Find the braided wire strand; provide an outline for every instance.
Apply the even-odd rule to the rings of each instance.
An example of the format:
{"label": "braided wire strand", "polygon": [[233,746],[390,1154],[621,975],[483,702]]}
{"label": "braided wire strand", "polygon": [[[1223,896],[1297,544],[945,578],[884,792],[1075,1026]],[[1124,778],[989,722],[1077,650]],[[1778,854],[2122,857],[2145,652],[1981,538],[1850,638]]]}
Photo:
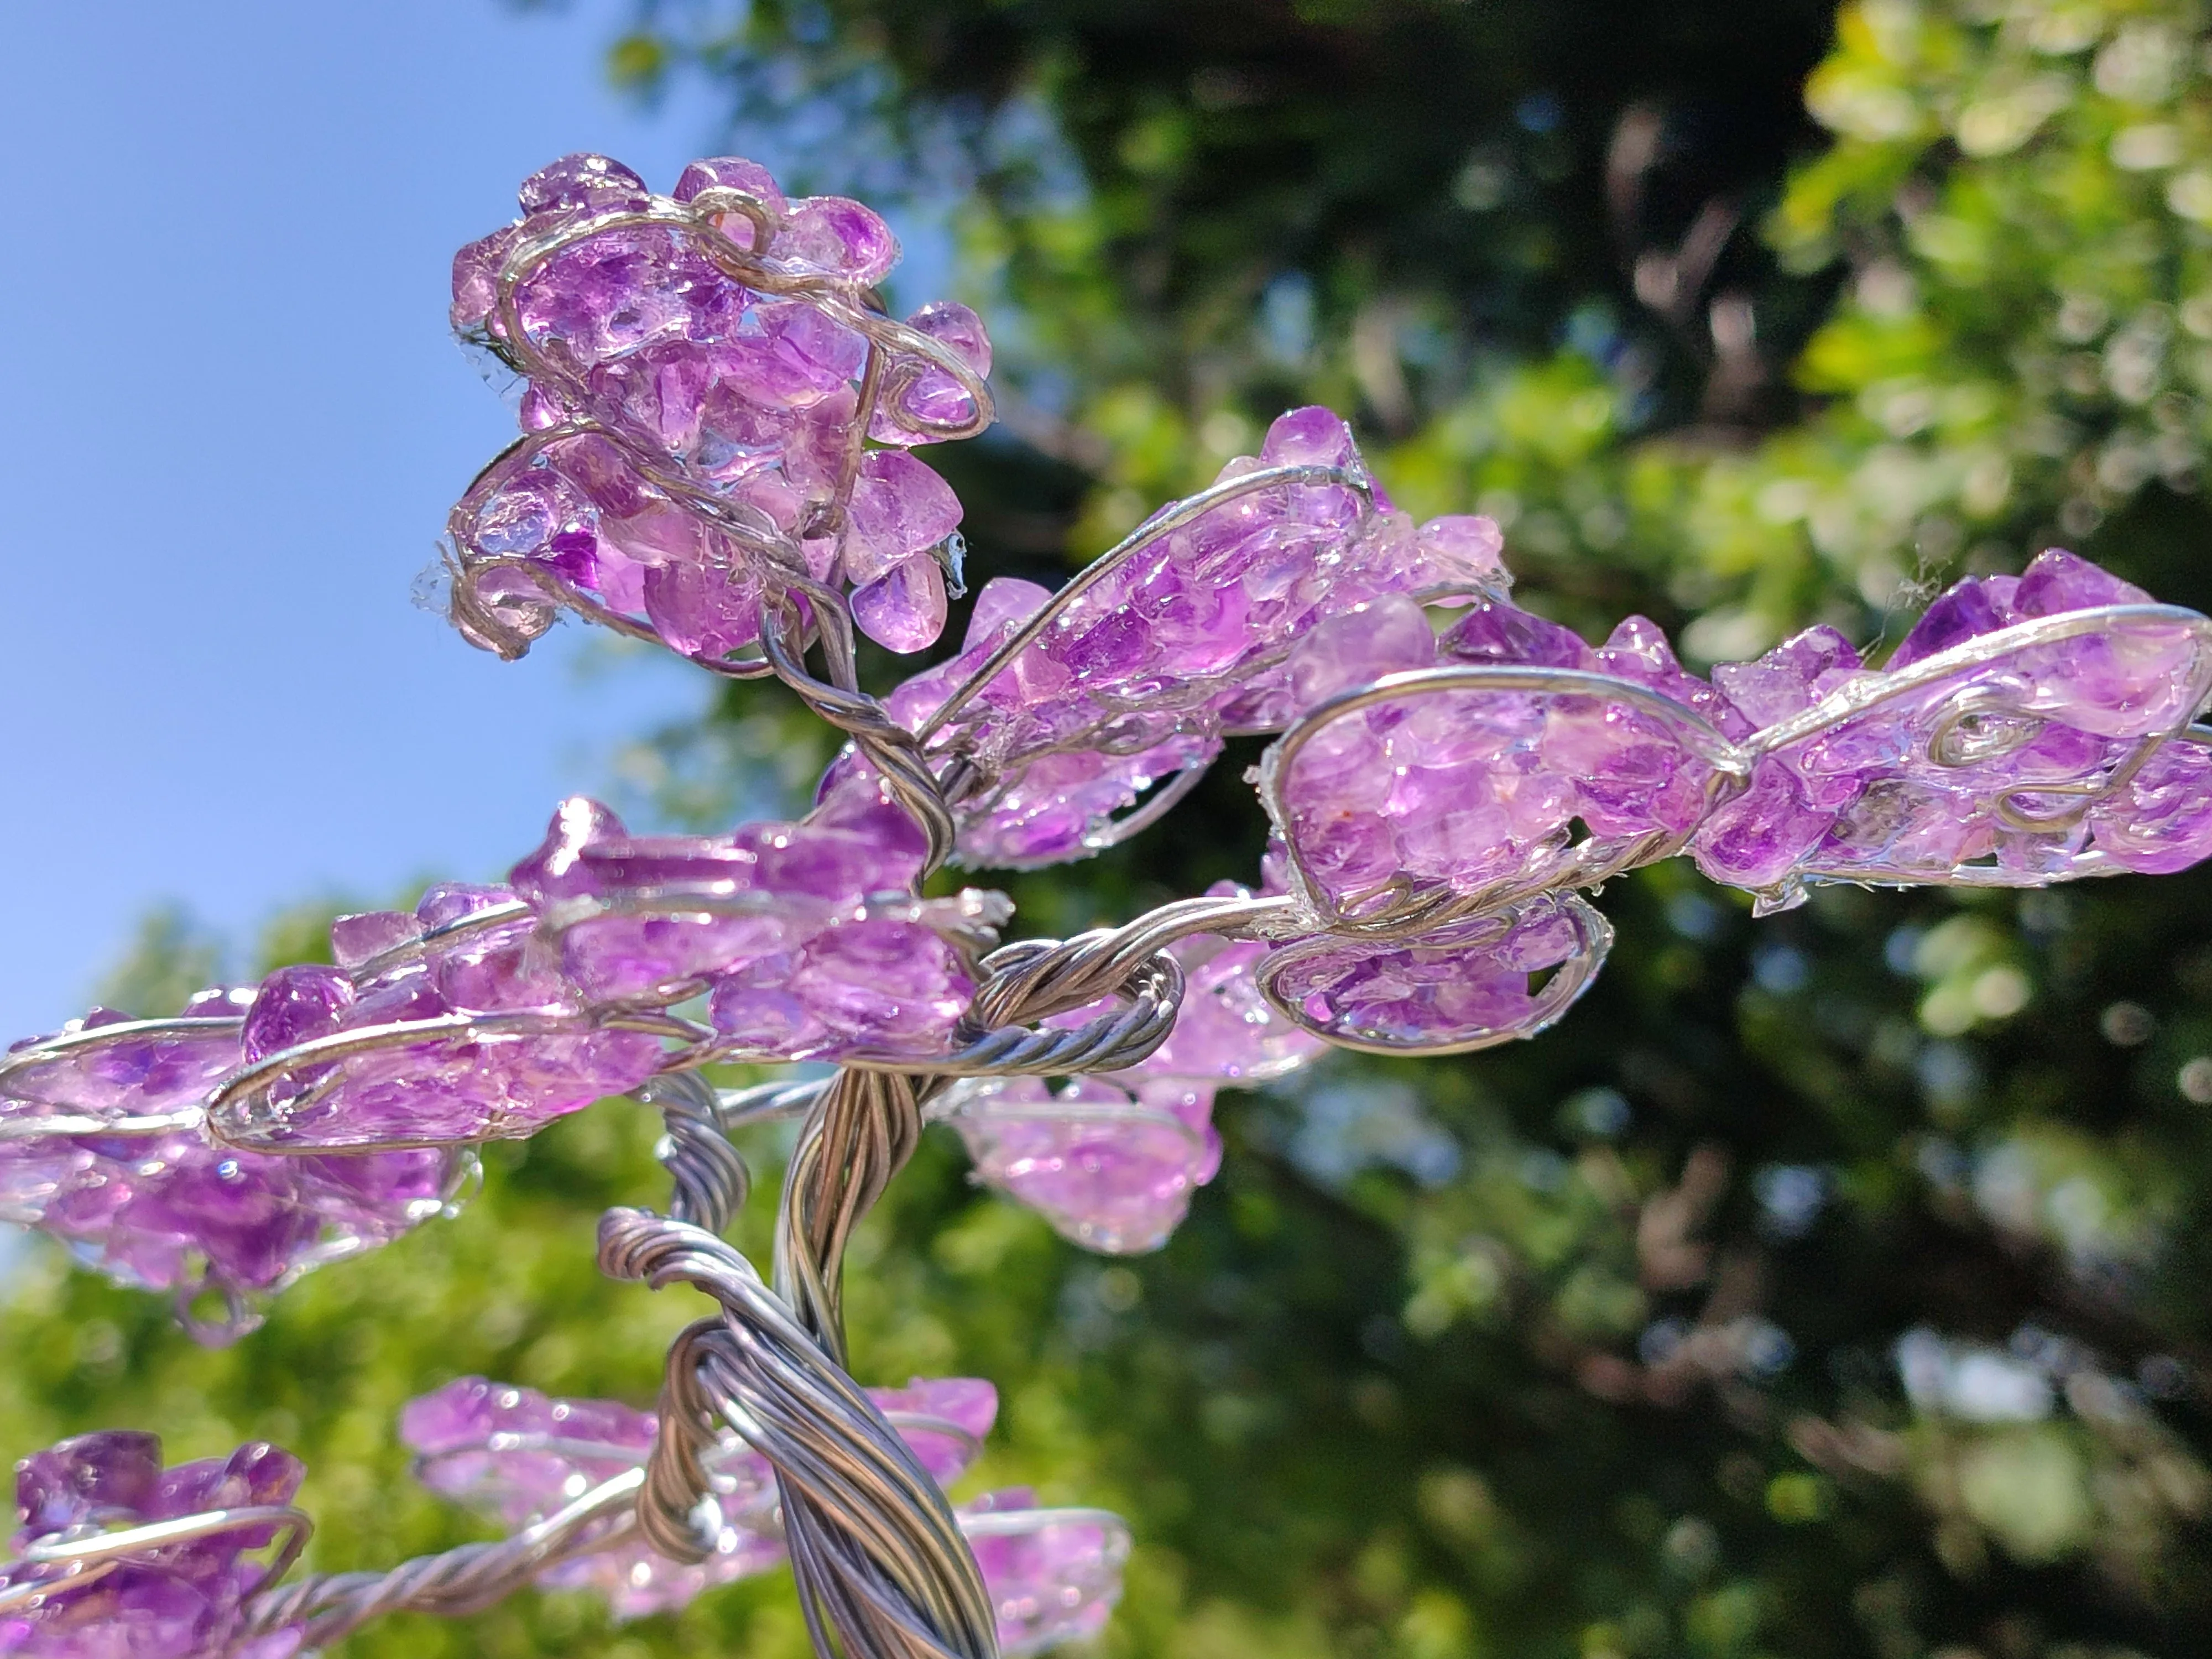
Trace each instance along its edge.
{"label": "braided wire strand", "polygon": [[639,1088],[636,1097],[659,1109],[667,1132],[655,1154],[670,1173],[673,1186],[671,1212],[673,1218],[718,1234],[725,1231],[744,1204],[751,1185],[750,1170],[724,1131],[720,1099],[712,1087],[695,1071],[665,1073]]}
{"label": "braided wire strand", "polygon": [[[377,1574],[337,1575],[268,1592],[255,1605],[257,1630],[305,1620],[310,1643],[328,1642],[388,1610],[465,1612],[498,1599],[561,1557],[638,1532],[658,1554],[696,1563],[712,1549],[699,1511],[710,1490],[706,1459],[727,1425],[769,1461],[779,1486],[787,1540],[810,1633],[819,1653],[857,1659],[996,1659],[995,1622],[972,1554],[937,1484],[847,1372],[841,1277],[850,1237],[917,1146],[924,1100],[950,1078],[1119,1069],[1146,1058],[1172,1030],[1185,982],[1165,945],[1224,916],[1218,902],[1164,907],[1127,927],[1005,947],[983,959],[981,985],[952,1055],[929,1066],[851,1064],[812,1095],[778,1207],[771,1291],[739,1254],[715,1237],[745,1200],[749,1173],[726,1137],[719,1096],[693,1069],[670,1070],[638,1092],[661,1112],[668,1131],[659,1152],[675,1185],[671,1219],[618,1209],[602,1220],[600,1264],[611,1275],[661,1285],[687,1281],[716,1298],[722,1313],[687,1326],[667,1351],[657,1437],[645,1464],[505,1541],[465,1546]],[[775,559],[787,586],[771,586],[763,607],[760,660],[824,720],[847,734],[925,833],[927,872],[950,857],[957,823],[920,740],[858,688],[854,643],[842,601]],[[884,342],[871,331],[860,433],[884,389]],[[856,437],[821,526],[836,529],[860,456]],[[1042,1021],[1107,1000],[1121,1006],[1079,1026],[1036,1028]],[[501,278],[501,307],[519,343],[514,295],[523,262],[512,258]],[[749,199],[729,205],[755,222],[757,241],[773,233],[772,215]],[[830,679],[810,674],[804,660],[810,632],[820,641]]]}
{"label": "braided wire strand", "polygon": [[904,1073],[846,1066],[813,1098],[787,1171],[777,1216],[773,1267],[775,1291],[788,1302],[808,1330],[841,1364],[846,1362],[841,1284],[844,1252],[853,1232],[919,1145],[922,1118],[915,1079]]}
{"label": "braided wire strand", "polygon": [[242,1636],[253,1636],[295,1624],[303,1627],[303,1646],[310,1650],[328,1645],[374,1619],[400,1610],[455,1616],[482,1610],[529,1583],[544,1568],[576,1553],[604,1547],[627,1534],[635,1524],[635,1498],[643,1482],[642,1471],[629,1471],[590,1490],[554,1515],[501,1540],[465,1544],[439,1553],[410,1559],[385,1571],[316,1575],[263,1590],[247,1601]]}
{"label": "braided wire strand", "polygon": [[[648,1526],[674,1531],[696,1487],[691,1440],[707,1417],[699,1395],[708,1378],[726,1398],[720,1414],[771,1460],[782,1498],[786,1534],[811,1639],[825,1656],[842,1650],[858,1659],[955,1659],[961,1652],[994,1653],[996,1637],[987,1601],[971,1628],[952,1629],[964,1606],[930,1599],[945,1580],[981,1584],[970,1549],[957,1527],[928,1528],[919,1540],[881,1528],[882,1504],[910,1524],[918,1507],[933,1516],[950,1513],[925,1470],[911,1492],[855,1491],[846,1464],[823,1461],[815,1440],[826,1419],[787,1389],[790,1376],[747,1326],[694,1327],[673,1352],[664,1399],[670,1418],[684,1419],[664,1461],[668,1479],[651,1486],[659,1514]],[[1026,941],[989,956],[970,1018],[976,1031],[942,1071],[969,1076],[1123,1067],[1149,1055],[1170,1031],[1186,987],[1181,968],[1164,947],[1182,934],[1253,918],[1252,901],[1214,899],[1171,905],[1121,930],[1097,930],[1068,941]],[[812,1097],[780,1200],[773,1270],[780,1304],[836,1368],[848,1363],[840,1282],[851,1234],[915,1151],[924,1103],[945,1077],[848,1064]],[[1111,1015],[1069,1029],[1030,1030],[1033,1023],[1112,997],[1127,1003]],[[881,1576],[885,1552],[899,1552],[903,1572],[924,1599],[888,1595]]]}
{"label": "braided wire strand", "polygon": [[[1401,879],[1359,897],[1376,908],[1319,917],[1311,899],[1182,901],[1118,927],[993,951],[950,1054],[938,1060],[858,1057],[811,1093],[777,1210],[771,1285],[718,1235],[745,1201],[750,1182],[717,1091],[680,1061],[638,1091],[667,1124],[659,1155],[675,1186],[670,1218],[618,1209],[602,1218],[599,1259],[606,1273],[653,1285],[691,1284],[720,1306],[679,1333],[666,1353],[658,1432],[646,1462],[504,1540],[460,1547],[380,1572],[329,1575],[264,1590],[248,1602],[251,1633],[299,1623],[310,1646],[325,1644],[389,1610],[464,1613],[488,1605],[566,1557],[641,1533],[650,1548],[678,1562],[707,1558],[700,1506],[711,1492],[708,1455],[733,1431],[772,1466],[804,1616],[824,1659],[996,1659],[994,1620],[972,1553],[937,1483],[848,1372],[841,1280],[851,1237],[915,1151],[927,1105],[958,1079],[1122,1070],[1149,1057],[1170,1034],[1187,988],[1169,945],[1193,932],[1268,931],[1288,918],[1340,937],[1389,940],[1498,909],[1509,896],[1595,884],[1631,866],[1678,851],[1687,836],[1654,835],[1575,848],[1521,882],[1471,895],[1419,892]],[[643,476],[767,563],[758,658],[702,665],[738,678],[773,673],[854,744],[924,832],[929,873],[951,856],[960,824],[951,802],[974,803],[994,781],[977,759],[945,742],[933,768],[924,746],[1082,594],[1138,550],[1225,501],[1267,486],[1325,482],[1372,488],[1341,469],[1294,465],[1241,477],[1163,510],[998,647],[914,732],[858,689],[854,641],[842,597],[807,574],[791,536],[748,522],[709,495],[641,461]],[[517,288],[559,249],[610,228],[650,224],[691,234],[714,261],[762,292],[805,295],[868,341],[859,402],[829,499],[817,506],[807,534],[840,532],[878,404],[912,382],[914,362],[892,363],[893,345],[951,371],[972,393],[977,426],[989,419],[988,392],[945,349],[878,316],[880,303],[847,283],[781,270],[762,258],[781,224],[768,205],[740,191],[715,190],[686,210],[670,204],[562,228],[517,249],[501,269],[497,302],[509,359],[534,377],[563,378],[521,326]],[[556,602],[633,635],[658,635],[540,572],[529,574],[537,594],[507,596],[511,623],[480,586],[507,562],[485,558],[458,567],[453,607],[472,637],[533,637]],[[1261,787],[1279,826],[1282,769],[1320,720],[1427,684],[1572,691],[1597,678],[1571,671],[1459,668],[1389,678],[1310,714],[1270,754]],[[2064,784],[2012,790],[1996,809],[2014,827],[2040,831],[2080,817],[2093,798]],[[1744,784],[1752,755],[1713,736],[1708,805]],[[1128,836],[1164,814],[1196,779],[1194,769],[1114,828]],[[2098,787],[2108,793],[2128,781],[2164,738],[2148,738]],[[2024,795],[2083,797],[2062,820],[2014,804]],[[1839,693],[1771,738],[1836,719],[1851,694]],[[723,213],[743,216],[754,228],[750,249],[729,240],[714,222]],[[1111,1009],[1073,1026],[1044,1023],[1103,1002]],[[228,1085],[212,1108],[218,1139],[236,1088]],[[1303,1024],[1264,974],[1258,983],[1279,1012]],[[1581,984],[1561,976],[1549,988],[1561,1008]],[[819,644],[827,680],[805,665],[811,645]],[[1991,712],[1960,706],[1957,721]]]}
{"label": "braided wire strand", "polygon": [[[1069,1074],[1123,1070],[1148,1058],[1172,1032],[1186,991],[1183,970],[1167,946],[1200,932],[1245,936],[1262,934],[1295,913],[1295,900],[1225,896],[1188,899],[1164,905],[1119,928],[1091,930],[1065,941],[1017,940],[983,958],[984,977],[957,1035],[961,1043],[947,1059],[926,1068],[937,1081],[923,1090],[925,1099],[947,1081],[964,1078]],[[1038,1022],[1110,999],[1126,1005],[1080,1025],[1032,1029]]]}
{"label": "braided wire strand", "polygon": [[[909,1448],[791,1305],[772,1291],[737,1250],[700,1229],[640,1212],[613,1209],[601,1220],[600,1264],[608,1274],[653,1285],[689,1282],[721,1304],[721,1318],[695,1322],[672,1348],[663,1397],[665,1445],[656,1443],[643,1483],[670,1514],[688,1514],[683,1480],[696,1469],[716,1416],[769,1460],[779,1484],[786,1536],[812,1635],[821,1652],[864,1659],[996,1659],[995,1625],[974,1558],[943,1494]],[[696,1538],[669,1540],[688,1553],[701,1547]]]}
{"label": "braided wire strand", "polygon": [[[711,1488],[705,1460],[727,1425],[768,1459],[779,1484],[784,1531],[810,1634],[819,1652],[856,1659],[995,1659],[995,1626],[972,1552],[937,1484],[846,1370],[841,1272],[851,1234],[915,1151],[926,1098],[952,1076],[1120,1068],[1147,1056],[1170,1032],[1184,989],[1181,969],[1164,946],[1187,933],[1251,920],[1250,901],[1194,900],[1168,906],[1123,928],[1095,930],[1066,941],[1026,940],[989,955],[969,1022],[976,1030],[939,1076],[848,1066],[813,1092],[779,1206],[773,1292],[735,1250],[715,1237],[744,1202],[749,1172],[726,1137],[720,1097],[695,1071],[666,1072],[638,1092],[661,1112],[668,1132],[659,1153],[675,1186],[672,1218],[614,1211],[602,1222],[601,1264],[611,1274],[654,1285],[688,1281],[717,1298],[723,1310],[679,1332],[666,1357],[657,1436],[644,1468],[602,1484],[557,1514],[500,1541],[468,1544],[377,1572],[317,1576],[266,1590],[248,1604],[250,1634],[299,1623],[310,1645],[323,1645],[391,1611],[464,1614],[493,1604],[561,1559],[640,1534],[656,1554],[695,1564],[712,1553],[698,1516]],[[1079,1026],[1030,1030],[1032,1023],[1117,996],[1128,1006]]]}
{"label": "braided wire strand", "polygon": [[[775,673],[818,718],[848,735],[922,830],[928,842],[923,873],[935,872],[951,855],[957,826],[941,786],[915,735],[893,719],[879,700],[853,689],[824,682],[809,674],[793,639],[798,622],[797,606],[786,599],[768,606],[762,634],[763,650]],[[837,665],[834,653],[830,658],[834,673]]]}

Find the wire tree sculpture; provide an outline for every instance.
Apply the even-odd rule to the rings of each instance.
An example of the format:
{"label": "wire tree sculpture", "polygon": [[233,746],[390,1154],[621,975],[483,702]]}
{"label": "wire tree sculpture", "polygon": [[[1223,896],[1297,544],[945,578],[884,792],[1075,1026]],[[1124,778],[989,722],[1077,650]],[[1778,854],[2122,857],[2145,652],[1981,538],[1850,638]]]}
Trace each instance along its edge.
{"label": "wire tree sculpture", "polygon": [[[571,799],[502,885],[434,885],[412,911],[342,917],[322,964],[204,992],[168,1019],[94,1012],[0,1058],[0,1206],[118,1281],[172,1293],[196,1336],[228,1340],[297,1276],[452,1212],[477,1174],[473,1148],[623,1095],[663,1116],[668,1212],[617,1208],[599,1218],[598,1261],[613,1277],[703,1292],[708,1311],[674,1340],[653,1412],[465,1378],[412,1402],[398,1427],[428,1486],[500,1522],[507,1535],[371,1573],[289,1576],[309,1534],[298,1460],[264,1443],[166,1471],[153,1435],[115,1431],[69,1439],[19,1465],[17,1558],[0,1572],[0,1653],[289,1659],[399,1608],[461,1616],[530,1584],[592,1589],[630,1618],[788,1562],[817,1649],[855,1659],[990,1659],[1096,1632],[1117,1597],[1129,1531],[1116,1516],[1001,1492],[954,1507],[945,1496],[991,1430],[996,1395],[975,1378],[862,1388],[841,1313],[847,1244],[933,1120],[958,1131],[981,1177],[1098,1251],[1157,1248],[1218,1162],[1214,1091],[1293,1072],[1330,1045],[1398,1054],[1465,1051],[1532,1036],[1562,1017],[1601,965],[1612,933],[1589,896],[1626,870],[1682,854],[1771,913],[1820,883],[2021,886],[2186,867],[2212,851],[2212,625],[2060,550],[1944,593],[1879,672],[1824,627],[1698,678],[1648,620],[1629,617],[1599,647],[1515,605],[1493,523],[1396,511],[1335,415],[1294,410],[1205,491],[1164,507],[1058,592],[1004,579],[981,590],[961,651],[878,697],[859,685],[855,632],[902,653],[934,643],[961,581],[960,502],[914,448],[981,432],[992,420],[986,331],[957,303],[890,319],[875,292],[897,248],[877,215],[842,198],[787,198],[763,168],[734,158],[695,162],[666,198],[606,157],[578,155],[524,182],[520,217],[456,257],[453,324],[520,379],[521,434],[462,496],[449,521],[452,620],[471,643],[517,658],[566,610],[732,678],[776,678],[847,738],[806,817],[708,836],[635,836],[603,805]],[[1253,778],[1276,835],[1255,878],[1068,940],[1015,938],[1006,898],[938,878],[946,867],[1029,869],[1082,858],[1165,818],[1234,735],[1274,738]],[[734,1133],[775,1119],[798,1121],[766,1273],[720,1236],[749,1197]],[[708,1079],[726,1063],[830,1062],[830,1074],[732,1091]]]}

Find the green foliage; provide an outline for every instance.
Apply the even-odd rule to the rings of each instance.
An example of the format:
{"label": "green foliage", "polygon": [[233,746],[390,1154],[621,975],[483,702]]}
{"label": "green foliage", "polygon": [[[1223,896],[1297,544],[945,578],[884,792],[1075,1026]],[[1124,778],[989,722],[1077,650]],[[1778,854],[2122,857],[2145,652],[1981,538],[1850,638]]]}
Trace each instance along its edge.
{"label": "green foliage", "polygon": [[103,978],[95,1001],[135,1015],[168,1013],[182,1005],[185,999],[216,977],[222,952],[220,942],[200,930],[185,913],[175,907],[164,907],[143,918],[131,946]]}
{"label": "green foliage", "polygon": [[[1419,1065],[1340,1056],[1291,1090],[1223,1099],[1224,1169],[1166,1250],[1124,1262],[1090,1258],[967,1181],[957,1146],[935,1131],[855,1247],[853,1346],[865,1381],[957,1372],[995,1379],[1006,1407],[976,1486],[1018,1482],[1127,1514],[1139,1542],[1106,1652],[1189,1659],[1287,1656],[2040,1656],[2200,1652],[2211,1610],[2212,878],[2133,878],[2026,896],[1832,890],[1768,921],[1672,864],[1607,890],[1621,943],[1589,999],[1540,1042]],[[633,87],[703,71],[729,87],[738,118],[790,123],[827,184],[951,187],[974,296],[999,324],[1011,433],[933,455],[968,500],[975,573],[1056,577],[1310,398],[1357,414],[1391,490],[1415,511],[1495,513],[1530,602],[1589,630],[1645,608],[1705,659],[1746,655],[1814,617],[1889,642],[1936,584],[2063,538],[2176,601],[2212,607],[2197,485],[2212,426],[2212,82],[2198,8],[2180,0],[1870,0],[1833,17],[1820,5],[932,0],[758,0],[741,14],[647,4],[611,64]],[[402,1401],[470,1370],[561,1391],[651,1396],[661,1340],[693,1310],[592,1273],[592,1215],[663,1191],[644,1114],[611,1103],[489,1159],[486,1192],[462,1218],[311,1277],[234,1350],[195,1352],[155,1306],[29,1251],[1,1320],[0,1426],[19,1448],[98,1425],[162,1426],[180,1454],[266,1433],[308,1456],[319,1566],[377,1564],[470,1534],[408,1482],[389,1432]],[[788,1584],[770,1578],[618,1632],[576,1598],[527,1596],[459,1627],[398,1621],[355,1638],[350,1652],[801,1653]],[[1253,869],[1262,836],[1237,747],[1169,828],[1079,866],[1006,879],[1029,932],[1063,933]],[[676,814],[711,822],[801,787],[823,750],[788,698],[744,685],[703,725],[641,743],[626,776]],[[131,997],[155,1006],[194,945],[172,927],[140,951]],[[766,1189],[781,1149],[749,1145]]]}

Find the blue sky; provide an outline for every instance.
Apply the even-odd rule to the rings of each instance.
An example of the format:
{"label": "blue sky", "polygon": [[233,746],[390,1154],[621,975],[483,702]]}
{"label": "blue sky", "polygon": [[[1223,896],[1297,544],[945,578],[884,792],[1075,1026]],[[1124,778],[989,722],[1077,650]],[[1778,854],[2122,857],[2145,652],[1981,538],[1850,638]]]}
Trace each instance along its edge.
{"label": "blue sky", "polygon": [[715,102],[696,86],[647,112],[606,88],[599,62],[625,9],[596,0],[549,15],[478,0],[299,4],[297,0],[90,0],[15,10],[0,76],[0,142],[12,162],[10,257],[0,261],[0,313],[11,320],[0,413],[0,552],[14,612],[0,655],[0,730],[12,780],[0,817],[8,887],[0,914],[0,1043],[71,1016],[149,907],[169,900],[237,938],[287,902],[332,890],[382,896],[422,877],[489,878],[532,847],[560,796],[605,787],[619,740],[702,704],[702,679],[677,663],[637,659],[592,672],[593,641],[568,626],[514,665],[475,652],[410,599],[452,499],[513,431],[511,416],[447,334],[443,312],[451,251],[512,216],[515,183],[555,155],[588,148],[622,155],[661,189],[715,134]]}

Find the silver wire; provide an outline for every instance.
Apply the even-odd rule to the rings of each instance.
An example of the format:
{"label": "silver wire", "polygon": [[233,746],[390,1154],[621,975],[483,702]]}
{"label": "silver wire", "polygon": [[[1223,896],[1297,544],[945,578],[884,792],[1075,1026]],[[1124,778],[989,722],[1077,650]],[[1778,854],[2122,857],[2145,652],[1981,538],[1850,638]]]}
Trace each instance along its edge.
{"label": "silver wire", "polygon": [[719,1303],[721,1315],[689,1326],[672,1348],[662,1394],[662,1430],[647,1468],[640,1518],[650,1541],[692,1560],[704,1547],[690,1522],[707,1489],[703,1458],[726,1425],[753,1446],[777,1472],[786,1536],[810,1626],[823,1652],[860,1659],[996,1659],[995,1623],[972,1555],[942,1493],[902,1438],[839,1364],[797,1308],[769,1290],[741,1254],[702,1230],[641,1212],[613,1210],[601,1220],[600,1265],[611,1276],[662,1286],[687,1282]]}

